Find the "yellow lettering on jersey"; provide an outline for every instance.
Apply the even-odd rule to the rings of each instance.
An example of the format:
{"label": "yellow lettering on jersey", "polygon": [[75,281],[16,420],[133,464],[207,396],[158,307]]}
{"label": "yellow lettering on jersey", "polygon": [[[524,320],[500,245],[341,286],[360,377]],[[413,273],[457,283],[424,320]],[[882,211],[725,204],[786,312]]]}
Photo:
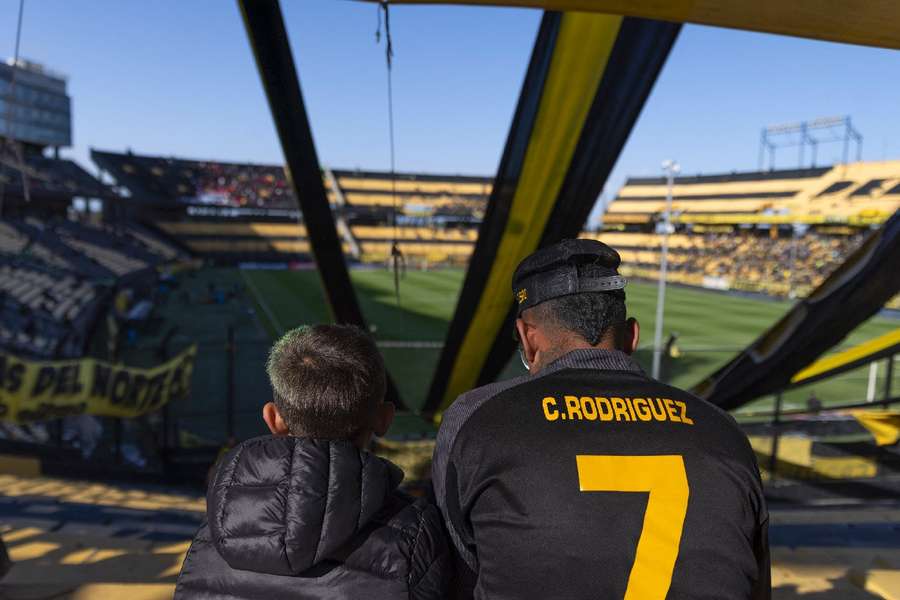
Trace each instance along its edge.
{"label": "yellow lettering on jersey", "polygon": [[687,417],[687,410],[686,403],[682,401],[675,401],[675,403],[680,409],[680,418],[681,422],[689,425],[693,425],[693,421]]}
{"label": "yellow lettering on jersey", "polygon": [[598,417],[598,410],[594,398],[587,396],[582,396],[580,399],[581,409],[586,420],[595,421]]}
{"label": "yellow lettering on jersey", "polygon": [[626,397],[624,399],[628,408],[629,413],[631,422],[636,420],[636,418],[631,398]]}
{"label": "yellow lettering on jersey", "polygon": [[542,407],[544,418],[548,421],[567,421],[636,422],[645,422],[656,421],[694,425],[694,421],[687,414],[688,407],[684,401],[665,398],[598,397],[569,395],[563,395],[562,403],[555,397],[549,396],[542,399]]}
{"label": "yellow lettering on jersey", "polygon": [[649,421],[653,419],[648,404],[647,399],[641,398],[636,398],[632,401],[636,415],[641,421]]}
{"label": "yellow lettering on jersey", "polygon": [[623,600],[664,600],[668,594],[679,549],[690,493],[684,461],[681,455],[623,456],[614,455],[576,455],[576,464],[581,492],[649,492],[642,527]]}
{"label": "yellow lettering on jersey", "polygon": [[545,418],[549,421],[556,421],[559,417],[559,413],[556,407],[556,399],[553,397],[545,397],[542,402]]}
{"label": "yellow lettering on jersey", "polygon": [[623,398],[617,397],[613,397],[609,400],[611,400],[616,421],[624,420],[625,421],[630,421],[630,419],[627,410],[627,406]]}
{"label": "yellow lettering on jersey", "polygon": [[565,396],[565,401],[569,420],[575,419],[575,414],[579,420],[583,420],[579,398],[575,396]]}
{"label": "yellow lettering on jersey", "polygon": [[[651,412],[655,420],[660,421],[666,421],[666,413],[661,398],[655,398],[655,404],[653,399],[648,399],[650,404]],[[657,406],[660,409],[657,413]]]}
{"label": "yellow lettering on jersey", "polygon": [[670,421],[677,422],[681,422],[675,411],[676,408],[674,402],[670,399],[664,399],[664,400],[669,418]]}
{"label": "yellow lettering on jersey", "polygon": [[599,417],[601,421],[611,421],[613,418],[613,411],[608,398],[604,397],[595,397],[595,401],[597,408]]}

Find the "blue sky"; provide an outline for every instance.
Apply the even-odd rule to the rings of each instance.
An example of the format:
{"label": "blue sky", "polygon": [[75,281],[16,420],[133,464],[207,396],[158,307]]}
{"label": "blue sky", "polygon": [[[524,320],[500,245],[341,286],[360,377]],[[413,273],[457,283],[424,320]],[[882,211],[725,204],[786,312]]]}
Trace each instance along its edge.
{"label": "blue sky", "polygon": [[[74,147],[64,153],[90,168],[89,147],[198,158],[281,163],[280,150],[235,3],[228,0],[125,2],[118,0],[26,0],[21,55],[68,74],[74,113]],[[685,173],[755,169],[762,125],[849,113],[865,138],[863,159],[900,158],[900,52],[695,26],[685,27],[606,187],[605,196],[612,196],[628,175],[656,175],[663,158],[678,158]],[[395,51],[394,87],[398,170],[493,175],[498,162],[540,17],[538,10],[426,6],[393,8],[391,17]],[[376,7],[347,0],[282,0],[321,162],[333,167],[380,169],[388,167],[384,47],[375,45]],[[12,56],[18,0],[0,0],[0,55]],[[820,164],[839,157],[838,145],[819,149]],[[794,151],[782,151],[777,166],[792,167],[798,162]]]}

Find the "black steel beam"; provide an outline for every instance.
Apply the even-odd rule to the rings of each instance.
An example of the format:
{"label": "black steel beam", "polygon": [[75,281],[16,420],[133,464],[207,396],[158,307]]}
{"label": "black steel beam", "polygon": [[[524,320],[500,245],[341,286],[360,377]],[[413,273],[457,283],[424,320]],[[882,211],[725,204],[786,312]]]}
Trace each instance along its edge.
{"label": "black steel beam", "polygon": [[[278,0],[238,0],[247,33],[284,155],[288,174],[303,216],[312,253],[317,265],[327,303],[335,322],[357,325],[365,329],[366,324],[353,287],[329,203],[292,53]],[[388,377],[388,398],[403,409],[395,384]]]}

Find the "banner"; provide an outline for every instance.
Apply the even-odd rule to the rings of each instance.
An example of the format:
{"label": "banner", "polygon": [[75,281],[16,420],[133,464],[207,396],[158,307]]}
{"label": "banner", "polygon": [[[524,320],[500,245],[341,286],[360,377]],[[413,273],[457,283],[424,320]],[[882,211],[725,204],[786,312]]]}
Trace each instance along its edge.
{"label": "banner", "polygon": [[83,414],[116,417],[136,417],[156,410],[171,401],[185,398],[189,393],[194,360],[197,348],[194,344],[164,364],[151,368],[130,367],[90,358],[55,361],[36,361],[19,358],[11,354],[0,352],[0,420],[22,423]]}

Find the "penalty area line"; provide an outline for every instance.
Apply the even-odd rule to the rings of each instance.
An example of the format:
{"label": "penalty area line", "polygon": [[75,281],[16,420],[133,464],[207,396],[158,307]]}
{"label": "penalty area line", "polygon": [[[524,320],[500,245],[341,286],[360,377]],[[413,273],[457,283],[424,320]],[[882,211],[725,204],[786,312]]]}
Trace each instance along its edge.
{"label": "penalty area line", "polygon": [[271,325],[273,325],[276,330],[276,334],[280,336],[284,333],[285,329],[277,317],[264,299],[258,288],[247,275],[242,268],[240,271],[242,277],[247,285],[250,289],[258,303],[263,310]]}

